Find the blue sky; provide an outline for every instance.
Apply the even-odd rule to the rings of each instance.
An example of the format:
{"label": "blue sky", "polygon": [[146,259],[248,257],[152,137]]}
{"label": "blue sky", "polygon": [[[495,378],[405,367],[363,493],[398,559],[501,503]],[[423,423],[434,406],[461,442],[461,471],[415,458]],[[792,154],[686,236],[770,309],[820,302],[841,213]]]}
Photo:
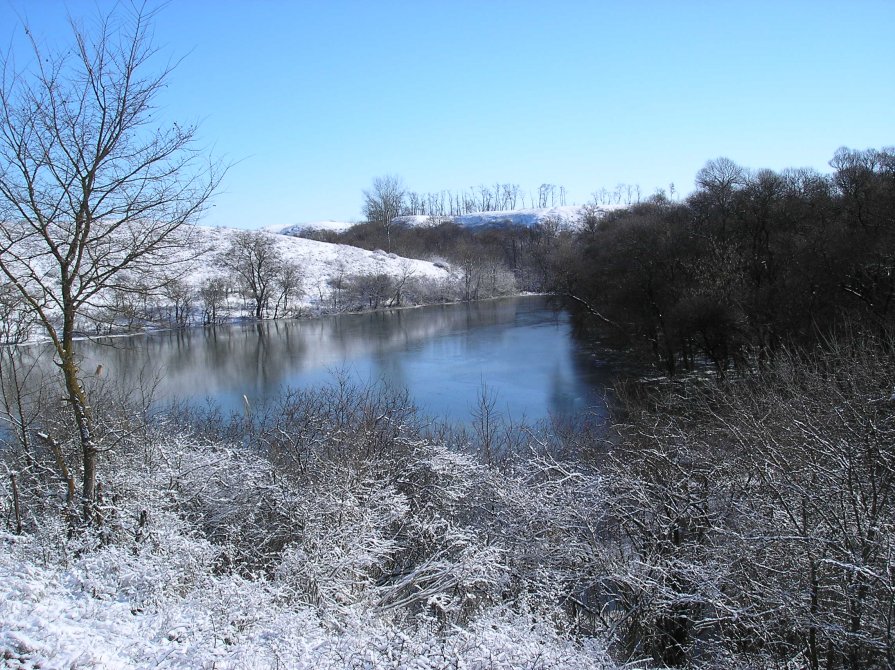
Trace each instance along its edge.
{"label": "blue sky", "polygon": [[[645,194],[673,183],[680,194],[691,191],[695,172],[709,159],[724,155],[747,167],[810,166],[824,171],[837,146],[880,147],[895,143],[895,1],[650,2],[407,1],[403,2],[174,0],[163,7],[155,21],[155,37],[164,57],[182,58],[161,101],[165,115],[180,121],[201,120],[201,141],[233,164],[205,224],[252,227],[327,219],[359,219],[363,191],[377,175],[398,174],[410,189],[425,192],[503,182],[534,190],[542,183],[564,185],[570,202],[585,203],[593,191],[621,183],[639,184]],[[90,21],[114,3],[106,1],[0,0],[0,41],[16,54],[21,45],[20,17],[27,18],[34,33],[48,44],[62,43],[68,37],[67,14]]]}

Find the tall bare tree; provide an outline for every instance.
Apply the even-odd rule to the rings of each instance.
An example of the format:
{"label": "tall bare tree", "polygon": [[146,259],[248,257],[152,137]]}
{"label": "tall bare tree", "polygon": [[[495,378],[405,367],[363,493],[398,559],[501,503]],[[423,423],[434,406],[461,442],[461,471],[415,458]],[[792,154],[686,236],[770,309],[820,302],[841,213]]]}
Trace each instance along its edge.
{"label": "tall bare tree", "polygon": [[391,240],[390,236],[393,219],[404,213],[406,191],[401,178],[395,175],[389,175],[375,178],[371,189],[363,191],[364,199],[363,212],[368,222],[379,224],[385,229],[387,243],[387,251],[391,252]]}
{"label": "tall bare tree", "polygon": [[98,447],[94,436],[91,406],[76,356],[76,329],[92,308],[105,306],[104,293],[132,290],[134,276],[151,289],[160,266],[171,263],[188,224],[201,213],[222,176],[222,167],[205,158],[195,145],[195,125],[164,125],[153,116],[155,99],[166,85],[173,68],[154,69],[150,26],[153,16],[143,5],[120,3],[89,30],[71,20],[72,45],[56,50],[47,49],[25,28],[31,51],[30,65],[21,69],[8,54],[0,60],[0,274],[18,293],[44,335],[51,341],[78,432],[82,461],[82,497],[86,516],[90,516],[95,493]]}
{"label": "tall bare tree", "polygon": [[[236,279],[241,289],[254,302],[254,317],[259,320],[263,319],[267,313],[270,301],[277,284],[281,279],[286,264],[282,255],[274,240],[273,234],[256,231],[240,231],[234,236],[228,249],[220,259],[221,263]],[[299,270],[290,268],[291,279],[294,283],[299,281]],[[297,287],[291,286],[290,291]]]}

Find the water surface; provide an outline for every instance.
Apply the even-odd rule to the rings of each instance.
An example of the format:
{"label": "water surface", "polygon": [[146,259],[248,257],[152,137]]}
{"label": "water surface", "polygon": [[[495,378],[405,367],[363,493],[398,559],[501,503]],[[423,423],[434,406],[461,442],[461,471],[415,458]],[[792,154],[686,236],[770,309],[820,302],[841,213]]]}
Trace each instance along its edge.
{"label": "water surface", "polygon": [[589,413],[604,415],[603,393],[619,373],[620,365],[597,358],[573,339],[567,313],[551,308],[545,297],[533,296],[472,303],[339,316],[309,320],[281,321],[153,333],[139,336],[81,343],[84,371],[92,371],[102,364],[102,375],[129,383],[158,376],[157,401],[176,398],[199,402],[210,400],[229,410],[241,408],[244,394],[253,405],[272,397],[288,387],[306,388],[334,382],[334,374],[347,375],[354,383],[383,383],[406,390],[425,414],[458,422],[467,421],[484,387],[500,413],[515,420],[538,421],[549,417],[566,418]]}

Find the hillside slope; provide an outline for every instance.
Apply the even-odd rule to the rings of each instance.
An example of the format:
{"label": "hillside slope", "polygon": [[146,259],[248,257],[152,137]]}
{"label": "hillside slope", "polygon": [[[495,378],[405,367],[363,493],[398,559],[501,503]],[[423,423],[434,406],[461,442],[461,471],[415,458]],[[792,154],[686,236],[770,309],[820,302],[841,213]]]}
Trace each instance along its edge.
{"label": "hillside slope", "polygon": [[[233,270],[228,268],[225,258],[233,243],[244,230],[186,225],[167,239],[163,250],[114,274],[114,281],[107,280],[82,309],[76,327],[82,335],[101,335],[136,331],[161,325],[172,326],[200,325],[208,322],[202,309],[209,304],[203,294],[211,279],[219,280],[215,324],[254,315],[250,297],[244,294]],[[446,264],[404,258],[378,250],[374,251],[259,231],[277,256],[295,269],[288,298],[278,310],[272,307],[285,293],[277,287],[281,274],[271,280],[270,310],[264,317],[280,317],[395,304],[396,292],[413,284],[418,290],[433,288],[437,291],[450,277]],[[31,277],[30,287],[35,294],[46,293],[53,296],[42,309],[51,320],[61,319],[59,270],[50,253],[39,254],[23,254],[18,273],[27,282]],[[6,305],[8,321],[20,325],[0,331],[0,341],[11,343],[44,340],[47,333],[29,318],[18,318],[22,308],[13,301]],[[103,269],[121,263],[130,249],[127,230],[119,230],[115,243],[103,259]],[[400,294],[400,304],[414,304],[406,290]],[[354,302],[349,304],[342,294],[354,287]],[[374,305],[367,293],[376,290]],[[84,281],[93,281],[92,276],[85,271]]]}
{"label": "hillside slope", "polygon": [[[489,211],[453,216],[408,215],[396,217],[393,222],[409,226],[428,226],[449,222],[468,228],[480,228],[509,225],[533,227],[548,221],[555,221],[562,227],[575,229],[579,227],[583,206],[577,205],[569,205],[544,208],[533,208]],[[263,230],[290,236],[298,236],[312,232],[323,231],[341,233],[352,227],[356,223],[332,221],[320,221],[282,226],[268,226]],[[595,208],[599,215],[625,207],[625,205],[600,205]]]}
{"label": "hillside slope", "polygon": [[[303,273],[304,303],[309,306],[318,301],[327,299],[333,291],[328,280],[337,276],[377,275],[382,274],[397,278],[408,275],[421,279],[441,280],[448,278],[448,271],[428,261],[405,258],[379,250],[370,251],[346,245],[322,242],[266,231],[261,231],[275,246],[284,259],[296,263]],[[236,235],[243,231],[227,228],[216,228],[196,226],[197,237],[195,241],[204,251],[200,263],[193,265],[185,276],[186,281],[197,288],[205,280],[223,271],[218,259],[226,252]]]}

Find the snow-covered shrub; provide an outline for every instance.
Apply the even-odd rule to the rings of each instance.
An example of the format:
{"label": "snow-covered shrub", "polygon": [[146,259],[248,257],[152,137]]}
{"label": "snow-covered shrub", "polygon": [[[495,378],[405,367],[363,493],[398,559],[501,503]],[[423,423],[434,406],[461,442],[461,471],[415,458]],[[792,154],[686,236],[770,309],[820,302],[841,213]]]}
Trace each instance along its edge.
{"label": "snow-covered shrub", "polygon": [[384,273],[356,275],[349,276],[342,297],[349,310],[358,311],[365,309],[378,309],[382,307],[395,305],[396,285],[395,279],[391,275]]}
{"label": "snow-covered shrub", "polygon": [[197,588],[202,577],[212,567],[217,551],[206,539],[192,537],[176,520],[159,518],[154,521],[150,539],[146,542],[129,546],[125,543],[100,547],[73,557],[69,564],[69,577],[72,585],[99,600],[122,600],[128,602],[134,611],[156,610],[169,599],[183,596]]}
{"label": "snow-covered shrub", "polygon": [[323,479],[307,491],[308,499],[302,522],[304,532],[285,551],[276,573],[278,583],[285,585],[298,600],[314,605],[323,612],[342,612],[355,603],[369,603],[377,580],[385,573],[398,546],[397,536],[408,510],[406,500],[386,481],[343,470],[340,477],[331,477],[324,473]]}
{"label": "snow-covered shrub", "polygon": [[845,344],[834,342],[809,354],[781,350],[762,371],[744,379],[669,384],[632,411],[631,422],[621,427],[616,448],[604,458],[605,509],[599,520],[594,560],[604,580],[594,588],[611,613],[603,630],[614,632],[620,653],[639,658],[647,655],[665,664],[697,662],[724,666],[731,657],[754,667],[891,667],[895,636],[891,623],[895,605],[895,574],[892,570],[895,527],[895,403],[892,398],[893,361],[891,341],[862,338]]}
{"label": "snow-covered shrub", "polygon": [[[323,626],[312,610],[284,602],[276,585],[262,580],[248,580],[235,575],[201,574],[192,590],[159,603],[155,608],[139,611],[124,599],[98,600],[67,576],[74,570],[36,564],[20,543],[13,553],[0,552],[0,658],[7,667],[222,668],[294,668],[298,670],[343,670],[347,668],[470,668],[609,669],[613,667],[598,643],[571,640],[556,631],[549,621],[523,607],[494,607],[462,627],[445,628],[437,620],[425,618],[400,625],[359,608],[352,609],[338,626]],[[0,536],[5,549],[11,538]]]}
{"label": "snow-covered shrub", "polygon": [[[296,391],[238,421],[211,414],[134,415],[113,420],[122,430],[114,449],[105,454],[100,513],[91,528],[74,530],[50,507],[23,537],[0,536],[0,543],[16,557],[0,563],[0,574],[31,595],[0,606],[0,649],[11,658],[126,667],[377,667],[605,667],[601,646],[575,641],[566,603],[581,541],[558,525],[577,517],[570,507],[591,510],[584,476],[554,462],[496,466],[429,440],[407,396],[376,387],[355,387],[343,381],[317,391]],[[63,628],[46,624],[46,616],[65,617],[65,640],[53,639]],[[27,575],[13,565],[42,566]]]}
{"label": "snow-covered shrub", "polygon": [[468,668],[508,669],[523,668],[550,670],[610,670],[615,667],[600,645],[589,641],[575,641],[562,637],[547,621],[523,609],[503,607],[496,607],[470,622],[468,626],[444,628],[437,620],[420,620],[412,626],[399,628],[382,621],[358,616],[348,623],[341,634],[320,651],[320,667],[347,669],[393,668],[429,669]]}
{"label": "snow-covered shrub", "polygon": [[404,290],[404,294],[410,304],[422,305],[448,303],[459,300],[459,293],[456,283],[449,278],[413,277],[408,280]]}

